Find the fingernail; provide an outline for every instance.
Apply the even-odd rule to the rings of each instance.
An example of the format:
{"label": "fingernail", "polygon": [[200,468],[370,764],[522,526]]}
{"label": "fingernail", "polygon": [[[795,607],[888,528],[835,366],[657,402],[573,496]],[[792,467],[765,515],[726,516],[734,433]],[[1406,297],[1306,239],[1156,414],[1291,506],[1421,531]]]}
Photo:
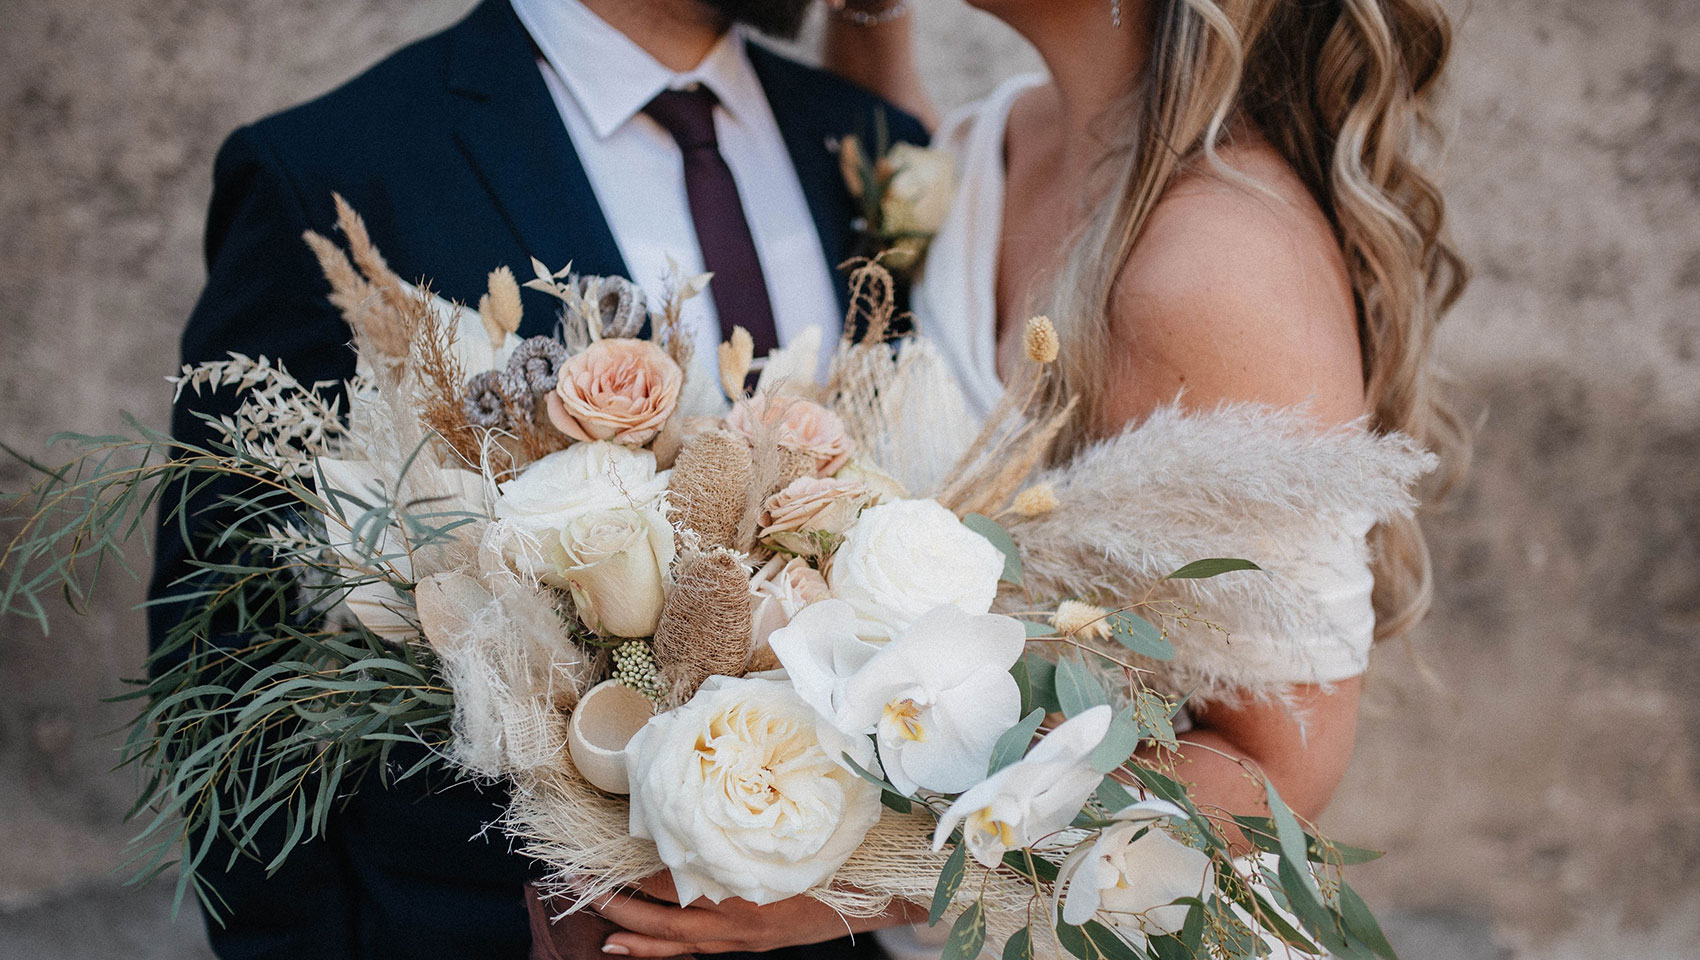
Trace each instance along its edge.
{"label": "fingernail", "polygon": [[630,950],[622,945],[611,943],[605,943],[601,948],[601,952],[607,954],[623,956],[630,954]]}

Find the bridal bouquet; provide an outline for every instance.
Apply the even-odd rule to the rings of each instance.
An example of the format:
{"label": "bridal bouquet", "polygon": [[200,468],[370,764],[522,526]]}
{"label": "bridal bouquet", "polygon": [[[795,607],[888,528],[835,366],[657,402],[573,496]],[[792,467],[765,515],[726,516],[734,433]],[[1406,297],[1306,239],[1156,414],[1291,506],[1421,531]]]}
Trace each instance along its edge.
{"label": "bridal bouquet", "polygon": [[[279,364],[240,356],[183,370],[178,390],[243,389],[235,414],[209,420],[218,439],[200,447],[160,437],[82,439],[91,449],[19,499],[22,528],[6,549],[2,610],[47,618],[39,597],[54,588],[77,600],[156,500],[187,525],[194,493],[219,483],[218,553],[176,587],[190,609],[161,647],[124,755],[144,771],[139,875],[179,866],[182,885],[210,898],[198,874],[212,830],[249,849],[270,819],[287,824],[273,866],[322,828],[341,787],[372,767],[385,777],[416,776],[441,755],[463,776],[506,779],[514,801],[504,826],[554,872],[544,885],[566,911],[668,869],[683,900],[812,896],[848,915],[877,915],[897,899],[928,904],[948,958],[970,958],[999,943],[1005,957],[1257,957],[1273,950],[1392,957],[1391,948],[1340,871],[1374,855],[1308,833],[1270,786],[1268,817],[1231,817],[1195,804],[1171,763],[1185,696],[1256,686],[1215,666],[1240,620],[1302,629],[1314,615],[1280,577],[1235,556],[1303,548],[1271,537],[1309,504],[1386,516],[1409,508],[1408,485],[1428,464],[1407,440],[1340,436],[1301,441],[1298,422],[1240,409],[1201,433],[1174,411],[1063,466],[1044,466],[1073,403],[1045,388],[1057,333],[1042,317],[1026,330],[1027,370],[982,429],[968,423],[942,362],[923,337],[891,342],[891,281],[875,263],[853,276],[853,311],[825,388],[814,383],[819,336],[758,359],[741,331],[719,348],[719,384],[694,383],[681,310],[709,279],[674,277],[656,310],[631,282],[533,266],[532,286],[562,302],[556,336],[520,339],[519,282],[499,269],[474,312],[398,279],[339,199],[347,249],[308,234],[354,336],[359,372],[347,385],[297,383]],[[1224,441],[1259,465],[1258,484],[1188,475],[1189,463],[1219,465]],[[1248,519],[1210,525],[1198,507],[1228,499],[1248,501]],[[430,750],[404,770],[388,762],[409,742]],[[1318,465],[1356,471],[1330,486]]]}

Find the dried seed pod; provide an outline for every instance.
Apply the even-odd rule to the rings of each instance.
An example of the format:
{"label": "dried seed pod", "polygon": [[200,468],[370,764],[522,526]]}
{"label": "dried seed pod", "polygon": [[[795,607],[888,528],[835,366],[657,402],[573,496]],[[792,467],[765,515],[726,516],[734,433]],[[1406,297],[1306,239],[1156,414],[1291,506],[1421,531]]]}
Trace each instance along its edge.
{"label": "dried seed pod", "polygon": [[749,506],[750,492],[754,479],[750,446],[743,438],[729,432],[716,430],[692,436],[684,445],[675,461],[669,487],[670,498],[681,524],[698,535],[705,546],[735,547]]}
{"label": "dried seed pod", "polygon": [[719,548],[683,558],[675,568],[675,583],[668,596],[653,641],[654,659],[659,669],[666,707],[685,702],[710,675],[741,676],[749,659],[752,617],[749,575],[740,557],[731,550]]}

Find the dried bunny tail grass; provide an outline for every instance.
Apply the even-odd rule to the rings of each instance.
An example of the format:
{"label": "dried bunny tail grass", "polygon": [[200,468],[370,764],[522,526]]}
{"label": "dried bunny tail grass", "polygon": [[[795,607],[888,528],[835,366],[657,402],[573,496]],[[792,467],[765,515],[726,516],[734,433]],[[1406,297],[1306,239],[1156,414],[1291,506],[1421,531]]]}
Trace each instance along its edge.
{"label": "dried bunny tail grass", "polygon": [[695,435],[685,442],[674,463],[669,484],[669,499],[676,509],[675,518],[682,526],[696,534],[702,543],[711,547],[736,547],[739,543],[755,475],[750,445],[744,438],[728,431],[716,430]]}
{"label": "dried bunny tail grass", "polygon": [[523,319],[523,307],[518,284],[511,270],[505,265],[489,273],[487,280],[487,293],[480,299],[478,311],[493,346],[501,347],[508,335],[517,333]]}
{"label": "dried bunny tail grass", "polygon": [[667,598],[652,642],[664,692],[663,708],[673,708],[687,701],[706,678],[715,675],[741,676],[749,658],[752,618],[749,574],[740,555],[723,547],[685,556],[674,569],[674,584]]}

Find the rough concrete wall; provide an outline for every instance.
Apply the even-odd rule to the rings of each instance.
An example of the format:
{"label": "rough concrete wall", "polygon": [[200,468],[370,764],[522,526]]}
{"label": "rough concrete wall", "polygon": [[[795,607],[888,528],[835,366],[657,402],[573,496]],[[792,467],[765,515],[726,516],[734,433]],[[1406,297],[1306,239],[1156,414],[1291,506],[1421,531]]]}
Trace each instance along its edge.
{"label": "rough concrete wall", "polygon": [[[1677,0],[1503,0],[1454,8],[1461,18],[1454,84],[1458,128],[1444,177],[1458,236],[1478,275],[1443,339],[1465,405],[1483,415],[1471,480],[1429,523],[1439,579],[1436,612],[1411,645],[1378,652],[1355,765],[1327,820],[1336,835],[1391,851],[1359,875],[1407,957],[1700,957],[1700,500],[1700,7]],[[116,430],[121,410],[163,424],[176,333],[199,288],[198,238],[213,150],[230,128],[330,87],[401,42],[454,20],[468,0],[254,2],[41,0],[5,5],[0,41],[0,374],[0,441],[33,452],[52,429]],[[191,922],[167,928],[162,893],[118,894],[110,871],[119,859],[130,776],[108,771],[125,709],[97,702],[140,668],[140,587],[115,577],[87,620],[60,615],[49,638],[16,620],[0,624],[0,956],[197,956],[201,935]],[[923,3],[919,12],[929,77],[944,103],[962,102],[1036,61],[995,21],[953,3]],[[0,488],[16,490],[24,474],[0,466]]]}

